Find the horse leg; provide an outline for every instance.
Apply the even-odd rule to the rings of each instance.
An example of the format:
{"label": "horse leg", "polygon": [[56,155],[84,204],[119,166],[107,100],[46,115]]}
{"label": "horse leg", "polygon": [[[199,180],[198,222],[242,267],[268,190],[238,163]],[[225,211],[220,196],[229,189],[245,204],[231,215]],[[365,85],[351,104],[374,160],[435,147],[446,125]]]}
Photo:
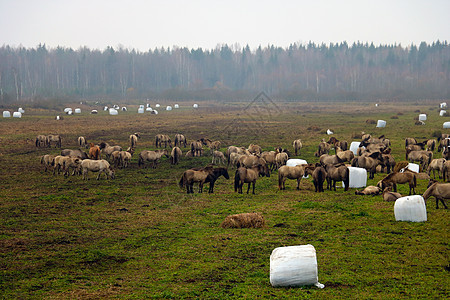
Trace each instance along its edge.
{"label": "horse leg", "polygon": [[297,190],[299,190],[299,187],[301,178],[300,176],[297,180]]}
{"label": "horse leg", "polygon": [[252,182],[253,190],[253,192],[251,193],[255,194],[255,186],[256,180]]}
{"label": "horse leg", "polygon": [[443,205],[445,209],[448,209],[447,204],[446,206],[445,199],[443,198],[439,198],[441,199],[436,198],[436,209],[438,209],[438,200],[440,200]]}
{"label": "horse leg", "polygon": [[248,184],[247,195],[249,193],[251,182],[249,182]]}

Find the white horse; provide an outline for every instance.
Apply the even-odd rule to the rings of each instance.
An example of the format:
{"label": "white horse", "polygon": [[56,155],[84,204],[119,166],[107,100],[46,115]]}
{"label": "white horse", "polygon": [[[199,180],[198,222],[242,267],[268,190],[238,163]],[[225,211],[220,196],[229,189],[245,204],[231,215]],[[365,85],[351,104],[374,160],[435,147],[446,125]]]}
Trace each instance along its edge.
{"label": "white horse", "polygon": [[96,160],[86,159],[81,162],[82,173],[83,175],[83,179],[87,180],[88,178],[87,177],[88,171],[94,172],[98,172],[97,181],[100,177],[101,173],[105,173],[105,174],[108,180],[110,178],[114,179],[115,178],[115,174],[114,170],[112,170],[108,161],[102,159],[100,160]]}

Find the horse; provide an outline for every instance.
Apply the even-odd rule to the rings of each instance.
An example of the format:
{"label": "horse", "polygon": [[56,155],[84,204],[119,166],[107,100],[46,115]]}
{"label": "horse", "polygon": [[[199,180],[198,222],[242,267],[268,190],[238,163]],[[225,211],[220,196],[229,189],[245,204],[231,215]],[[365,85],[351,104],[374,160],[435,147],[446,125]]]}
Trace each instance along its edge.
{"label": "horse", "polygon": [[244,183],[248,183],[247,195],[249,192],[251,183],[253,188],[252,193],[255,194],[255,183],[259,176],[265,176],[270,177],[270,174],[268,170],[267,166],[259,165],[248,169],[244,167],[241,167],[236,170],[235,176],[235,180],[234,184],[235,192],[242,194],[242,187]]}
{"label": "horse", "polygon": [[47,145],[50,149],[52,143],[55,143],[55,147],[61,148],[62,140],[60,135],[48,135],[47,138]]}
{"label": "horse", "polygon": [[361,191],[357,190],[355,190],[355,195],[373,195],[371,196],[379,195],[381,191],[382,190],[378,187],[374,186],[370,185],[372,186],[368,186]]}
{"label": "horse", "polygon": [[76,157],[72,157],[68,156],[69,157],[64,157],[63,161],[62,159],[62,164],[64,172],[64,176],[67,177],[69,174],[70,167],[71,168],[73,169],[72,176],[76,174],[74,173],[81,173],[80,170],[82,160],[80,158]]}
{"label": "horse", "polygon": [[237,167],[237,165],[239,162],[240,157],[244,155],[242,154],[234,153],[234,152],[230,154],[230,157],[228,162],[228,166]]}
{"label": "horse", "polygon": [[315,187],[315,192],[324,192],[323,185],[328,175],[327,174],[326,170],[318,163],[314,166],[315,165],[308,165],[305,169],[305,174],[307,174],[312,175],[314,187]]}
{"label": "horse", "polygon": [[111,153],[112,160],[116,168],[117,167],[124,168],[128,167],[131,162],[132,156],[134,154],[135,150],[136,149],[128,147],[126,151],[115,151]]}
{"label": "horse", "polygon": [[427,173],[430,177],[431,171],[433,171],[434,179],[436,178],[435,176],[435,172],[437,169],[438,173],[438,177],[441,178],[442,178],[444,170],[444,166],[446,161],[444,158],[439,158],[441,159],[433,159],[429,165],[428,164]]}
{"label": "horse", "polygon": [[77,139],[77,144],[79,147],[86,148],[88,147],[87,141],[86,141],[85,137],[81,136],[80,135]]}
{"label": "horse", "polygon": [[339,146],[335,146],[336,156],[343,162],[351,162],[354,157],[354,155],[353,151],[349,150],[344,150],[340,147]]}
{"label": "horse", "polygon": [[48,145],[48,140],[47,136],[43,135],[38,135],[35,140],[35,143],[36,147],[40,148],[43,147],[47,147]]}
{"label": "horse", "polygon": [[402,197],[402,195],[400,193],[394,192],[391,191],[392,188],[389,186],[384,189],[382,194],[383,198],[383,200],[389,202],[396,201],[397,199]]}
{"label": "horse", "polygon": [[82,173],[83,175],[83,179],[88,180],[87,175],[89,171],[94,172],[98,172],[98,175],[96,179],[99,180],[101,174],[103,173],[106,175],[107,179],[114,179],[115,177],[115,172],[110,166],[109,162],[103,159],[97,160],[86,159],[81,162]]}
{"label": "horse", "polygon": [[388,173],[389,174],[394,168],[396,164],[395,158],[390,154],[382,154],[383,162],[384,162],[384,166],[386,169],[386,173]]}
{"label": "horse", "polygon": [[44,164],[44,170],[45,172],[53,166],[54,162],[54,160],[55,156],[46,154],[42,156],[40,161],[43,166]]}
{"label": "horse", "polygon": [[75,150],[69,149],[63,149],[65,150],[61,150],[61,156],[71,156],[78,157],[82,159],[86,159],[89,158],[88,154],[80,149]]}
{"label": "horse", "polygon": [[330,148],[331,150],[331,145],[325,142],[320,142],[318,147],[318,151],[313,154],[317,157],[319,157],[324,154],[329,154]]}
{"label": "horse", "polygon": [[283,152],[276,154],[275,161],[278,169],[279,168],[282,166],[286,165],[286,163],[289,158],[287,153],[286,152]]}
{"label": "horse", "polygon": [[218,151],[220,149],[221,143],[220,141],[212,141],[209,139],[202,138],[198,141],[201,141],[201,143],[211,149],[211,153],[213,153],[213,151]]}
{"label": "horse", "polygon": [[238,164],[237,162],[237,167],[245,167],[250,168],[255,166],[262,165],[266,166],[266,161],[263,159],[257,156],[253,155],[242,155],[239,159]]}
{"label": "horse", "polygon": [[428,151],[432,151],[433,153],[436,147],[437,141],[434,139],[429,139],[428,141],[427,139],[426,146],[426,150]]}
{"label": "horse", "polygon": [[158,149],[158,147],[162,147],[163,142],[164,144],[164,148],[167,148],[168,144],[170,148],[172,147],[172,143],[170,137],[167,135],[161,134],[157,134],[155,137],[155,145]]}
{"label": "horse", "polygon": [[429,151],[421,150],[419,151],[411,151],[408,153],[407,154],[407,160],[411,162],[413,162],[417,161],[421,163],[422,167],[422,169],[427,169],[428,165],[431,163],[433,156],[433,152]]}
{"label": "horse", "polygon": [[341,163],[345,162],[337,155],[334,155],[325,154],[321,155],[319,159],[319,163],[323,166],[330,164],[334,165],[335,164]]}
{"label": "horse", "polygon": [[187,145],[187,141],[184,135],[180,134],[176,134],[175,137],[174,142],[174,146],[179,146],[180,148],[182,144],[185,149]]}
{"label": "horse", "polygon": [[179,182],[179,186],[182,188],[186,186],[187,193],[193,193],[193,185],[195,182],[199,182],[199,193],[202,193],[204,183],[210,183],[209,193],[214,193],[214,186],[215,182],[220,176],[224,176],[227,179],[229,179],[229,175],[227,169],[222,167],[216,168],[211,167],[213,166],[208,166],[203,168],[195,168],[187,170],[184,172]]}
{"label": "horse", "polygon": [[115,151],[122,151],[122,147],[120,146],[111,146],[107,143],[104,142],[100,143],[99,147],[102,152],[105,153],[106,159],[110,159],[111,154]]}
{"label": "horse", "polygon": [[408,183],[409,185],[409,195],[411,195],[411,190],[415,195],[415,188],[417,184],[416,173],[408,172],[398,173],[400,172],[393,172],[378,182],[377,185],[379,187],[383,190],[387,187],[389,186],[393,187],[393,191],[397,193],[397,184],[403,184]]}
{"label": "horse", "polygon": [[135,134],[131,134],[129,137],[130,144],[130,148],[136,148],[137,142],[140,137],[140,134],[138,133],[133,133]]}
{"label": "horse", "polygon": [[281,190],[285,190],[285,183],[286,179],[296,179],[297,181],[297,190],[299,190],[300,181],[305,174],[305,167],[308,165],[298,165],[296,166],[283,166],[278,169],[278,181],[279,189]]}
{"label": "horse", "polygon": [[90,143],[89,156],[90,159],[98,160],[101,159],[101,151],[99,146],[92,143]]}
{"label": "horse", "polygon": [[234,153],[238,154],[243,155],[243,154],[250,155],[250,151],[249,153],[248,150],[242,147],[230,146],[229,146],[226,151],[225,155],[227,159],[228,165],[229,167],[230,163],[231,154]]}
{"label": "horse", "polygon": [[261,153],[261,158],[265,160],[267,165],[270,167],[270,171],[273,171],[276,167],[276,155],[279,153],[275,151],[265,151]]}
{"label": "horse", "polygon": [[248,148],[246,149],[252,154],[261,154],[262,150],[262,148],[258,145],[254,144],[250,144]]}
{"label": "horse", "polygon": [[417,144],[417,140],[414,138],[407,137],[406,139],[405,137],[405,148],[409,146],[410,145],[412,145]]}
{"label": "horse", "polygon": [[225,155],[220,151],[215,150],[213,153],[212,162],[214,164],[218,162],[219,163],[224,164],[225,160]]}
{"label": "horse", "polygon": [[177,146],[176,146],[172,148],[170,158],[170,162],[173,166],[174,165],[178,164],[179,161],[181,156],[182,156],[182,150]]}
{"label": "horse", "polygon": [[68,173],[68,170],[66,170],[66,166],[69,167],[73,167],[74,169],[74,174],[79,164],[82,160],[80,158],[72,156],[56,156],[53,161],[53,165],[54,169],[53,172],[53,176],[57,171],[57,174],[60,174],[60,171],[63,169],[65,177]]}
{"label": "horse", "polygon": [[341,164],[342,165],[327,165],[326,164],[325,169],[327,173],[327,189],[331,190],[333,187],[335,192],[336,190],[336,182],[339,181],[343,181],[345,186],[345,191],[348,191],[349,187],[349,170],[346,166]]}
{"label": "horse", "polygon": [[301,139],[298,139],[293,141],[293,147],[295,152],[295,156],[300,155],[300,152],[303,146],[302,143]]}
{"label": "horse", "polygon": [[199,140],[198,140],[190,143],[192,156],[194,157],[197,156],[201,156],[201,152],[203,149],[202,142]]}
{"label": "horse", "polygon": [[383,158],[380,152],[376,152],[372,153],[367,156],[363,156],[355,157],[352,161],[351,165],[353,166],[351,167],[358,167],[366,169],[369,173],[369,179],[373,179],[376,172],[376,168],[379,164],[380,165],[384,166],[384,163]]}
{"label": "horse", "polygon": [[430,196],[434,196],[436,200],[436,209],[438,209],[438,205],[439,201],[440,200],[446,210],[448,208],[445,202],[446,199],[450,199],[450,183],[441,183],[436,181],[430,180],[427,190],[424,192],[423,197],[425,201],[425,205],[427,200]]}
{"label": "horse", "polygon": [[152,168],[156,168],[158,162],[161,157],[164,156],[169,157],[167,148],[163,150],[159,150],[153,151],[144,150],[140,152],[138,162],[138,166],[143,166],[145,161],[150,161],[152,164]]}

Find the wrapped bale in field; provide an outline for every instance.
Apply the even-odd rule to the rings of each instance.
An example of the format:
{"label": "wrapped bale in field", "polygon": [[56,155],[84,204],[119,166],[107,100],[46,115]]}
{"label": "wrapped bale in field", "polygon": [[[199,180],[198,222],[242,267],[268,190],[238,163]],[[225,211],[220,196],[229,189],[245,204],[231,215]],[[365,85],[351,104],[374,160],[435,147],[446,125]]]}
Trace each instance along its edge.
{"label": "wrapped bale in field", "polygon": [[349,150],[353,152],[355,156],[357,155],[357,151],[361,142],[359,142],[353,141],[355,142],[351,142]]}
{"label": "wrapped bale in field", "polygon": [[171,111],[172,110],[172,106],[166,106],[166,111]]}
{"label": "wrapped bale in field", "polygon": [[109,109],[109,114],[112,115],[118,115],[118,111],[116,109],[112,108]]}
{"label": "wrapped bale in field", "polygon": [[81,114],[81,109],[80,108],[76,108],[75,111],[76,114]]}
{"label": "wrapped bale in field", "polygon": [[402,197],[397,199],[394,205],[394,212],[396,221],[401,221],[422,222],[427,221],[426,207],[425,202],[422,196],[418,195],[413,195],[411,196]]}
{"label": "wrapped bale in field", "polygon": [[[347,167],[349,170],[349,187],[352,188],[359,188],[366,187],[367,183],[367,170],[363,168],[355,167]],[[342,185],[345,189],[345,185],[343,180]]]}
{"label": "wrapped bale in field", "polygon": [[178,109],[179,108],[179,104],[175,104],[174,107],[176,109]]}
{"label": "wrapped bale in field", "polygon": [[288,159],[286,163],[286,166],[293,166],[291,167],[304,164],[307,164],[307,161],[302,159]]}
{"label": "wrapped bale in field", "polygon": [[22,117],[22,113],[20,112],[14,112],[13,115],[13,117],[17,118],[21,118]]}
{"label": "wrapped bale in field", "polygon": [[22,114],[23,114],[26,112],[22,109],[24,108],[19,108],[18,111],[19,112]]}
{"label": "wrapped bale in field", "polygon": [[193,108],[198,108],[199,107],[198,104],[193,104]]}
{"label": "wrapped bale in field", "polygon": [[444,110],[440,110],[439,114],[441,117],[446,115],[447,112]]}
{"label": "wrapped bale in field", "polygon": [[443,128],[450,128],[450,122],[444,122],[443,124]]}
{"label": "wrapped bale in field", "polygon": [[241,213],[243,214],[239,214],[231,215],[227,216],[220,226],[223,228],[261,228],[265,225],[265,221],[262,215],[258,213]]}
{"label": "wrapped bale in field", "polygon": [[144,112],[144,108],[142,107],[141,109],[141,106],[138,110],[138,111],[139,114],[143,114]]}
{"label": "wrapped bale in field", "polygon": [[419,114],[419,116],[418,120],[421,121],[426,121],[427,119],[427,115],[425,114]]}
{"label": "wrapped bale in field", "polygon": [[3,111],[3,117],[5,118],[7,118],[11,117],[11,113],[8,111]]}
{"label": "wrapped bale in field", "polygon": [[445,102],[441,103],[440,104],[440,108],[442,109],[446,109],[447,107],[447,103]]}
{"label": "wrapped bale in field", "polygon": [[316,254],[315,248],[309,244],[307,245],[281,247],[274,249],[270,257],[270,282],[273,287],[282,287],[297,286],[314,285],[322,289],[325,286],[318,282],[318,274]]}
{"label": "wrapped bale in field", "polygon": [[377,125],[376,127],[378,128],[382,128],[386,127],[386,121],[382,120],[378,120]]}

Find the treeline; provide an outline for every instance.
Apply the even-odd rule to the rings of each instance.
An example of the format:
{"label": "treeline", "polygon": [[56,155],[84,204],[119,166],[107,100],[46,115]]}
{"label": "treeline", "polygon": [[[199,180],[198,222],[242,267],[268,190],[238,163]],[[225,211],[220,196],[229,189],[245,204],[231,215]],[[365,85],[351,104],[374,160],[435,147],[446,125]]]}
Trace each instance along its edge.
{"label": "treeline", "polygon": [[4,103],[31,99],[64,97],[75,98],[145,99],[149,98],[194,99],[232,99],[248,97],[262,90],[272,96],[288,100],[345,100],[368,99],[436,99],[450,98],[450,47],[447,42],[437,42],[431,44],[423,43],[406,47],[399,45],[379,45],[356,43],[349,45],[345,42],[338,44],[294,44],[286,48],[271,46],[252,50],[248,47],[241,48],[222,45],[212,50],[177,48],[167,49],[163,48],[142,52],[126,49],[109,47],[103,51],[84,48],[76,50],[60,47],[50,50],[44,45],[29,49],[20,47],[1,46],[0,51],[0,101]]}

